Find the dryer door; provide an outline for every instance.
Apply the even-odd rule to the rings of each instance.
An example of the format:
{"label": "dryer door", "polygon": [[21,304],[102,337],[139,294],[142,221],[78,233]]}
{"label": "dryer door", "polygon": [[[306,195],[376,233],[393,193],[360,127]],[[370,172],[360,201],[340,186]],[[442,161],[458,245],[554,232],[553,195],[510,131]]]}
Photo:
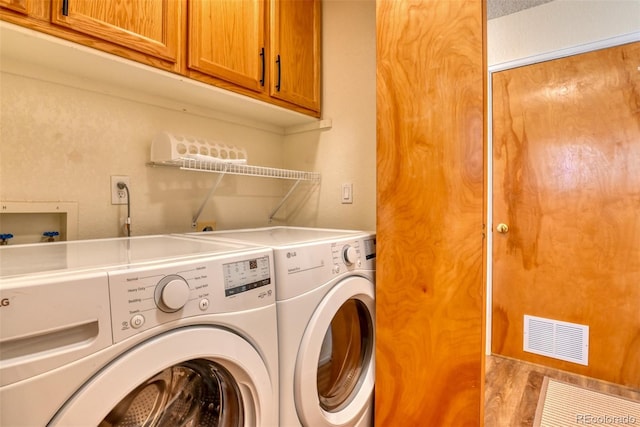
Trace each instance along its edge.
{"label": "dryer door", "polygon": [[264,362],[254,347],[242,338],[229,331],[212,327],[198,326],[174,330],[145,341],[114,360],[83,386],[63,407],[51,422],[50,426],[90,425],[97,426],[249,426],[277,424],[277,401],[272,394],[272,382]]}
{"label": "dryer door", "polygon": [[297,412],[304,425],[313,426],[329,425],[334,426],[354,425],[371,408],[375,369],[374,359],[375,289],[373,282],[359,276],[352,276],[335,285],[319,304],[307,327],[298,352],[295,374],[295,395]]}

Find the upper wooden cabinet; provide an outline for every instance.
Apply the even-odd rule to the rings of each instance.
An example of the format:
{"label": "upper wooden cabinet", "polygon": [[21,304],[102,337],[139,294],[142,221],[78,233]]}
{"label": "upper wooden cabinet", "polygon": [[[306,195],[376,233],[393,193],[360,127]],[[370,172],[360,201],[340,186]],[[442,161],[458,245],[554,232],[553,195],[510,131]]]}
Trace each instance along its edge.
{"label": "upper wooden cabinet", "polygon": [[0,0],[0,19],[4,20],[181,75],[314,117],[320,117],[321,3],[317,0]]}
{"label": "upper wooden cabinet", "polygon": [[104,0],[98,1],[76,0],[52,0],[51,22],[64,27],[124,46],[128,48],[172,62],[176,62],[178,57],[180,22],[180,7],[179,0],[163,0],[151,1],[129,0]]}
{"label": "upper wooden cabinet", "polygon": [[320,111],[320,95],[321,21],[321,0],[273,0],[271,4],[271,52],[272,56],[270,94],[272,96],[315,111]]}
{"label": "upper wooden cabinet", "polygon": [[29,0],[0,0],[0,7],[6,8],[20,13],[27,14],[29,10]]}
{"label": "upper wooden cabinet", "polygon": [[239,1],[190,1],[188,5],[189,33],[188,56],[188,68],[234,83],[251,90],[262,91],[264,87],[265,75],[265,46],[264,39],[265,9],[263,0],[251,0]]}
{"label": "upper wooden cabinet", "polygon": [[274,0],[270,3],[266,0],[189,1],[188,6],[189,39],[188,46],[188,74],[194,78],[232,89],[226,83],[237,85],[242,92],[279,105],[295,109],[299,106],[303,112],[320,113],[320,39],[321,13],[320,0]]}

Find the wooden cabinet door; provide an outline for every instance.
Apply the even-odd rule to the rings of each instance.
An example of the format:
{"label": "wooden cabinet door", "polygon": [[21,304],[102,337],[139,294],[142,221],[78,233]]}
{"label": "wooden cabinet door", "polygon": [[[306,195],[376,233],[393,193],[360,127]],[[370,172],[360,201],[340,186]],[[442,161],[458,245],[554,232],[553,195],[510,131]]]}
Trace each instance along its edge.
{"label": "wooden cabinet door", "polygon": [[190,1],[188,6],[189,28],[188,67],[254,91],[263,91],[265,78],[265,48],[264,37],[265,13],[264,0],[224,0],[220,1]]}
{"label": "wooden cabinet door", "polygon": [[83,33],[124,46],[128,48],[172,62],[177,60],[179,37],[180,15],[180,0],[102,0],[98,1],[80,0],[52,0],[52,12],[51,19],[53,23]]}
{"label": "wooden cabinet door", "polygon": [[320,74],[321,52],[321,0],[273,0],[271,11],[271,73],[270,96],[319,112],[320,108]]}
{"label": "wooden cabinet door", "polygon": [[29,0],[0,0],[0,7],[12,10],[18,12],[22,13],[27,14],[29,9]]}
{"label": "wooden cabinet door", "polygon": [[[509,227],[493,234],[493,320],[492,346],[495,353],[636,388],[640,387],[640,206],[640,70],[640,42],[629,44],[493,73],[493,229],[501,222]],[[589,326],[588,366],[576,362],[582,342],[573,338],[562,339],[546,333],[539,334],[538,348],[548,348],[556,356],[565,356],[564,360],[523,351],[524,315]]]}

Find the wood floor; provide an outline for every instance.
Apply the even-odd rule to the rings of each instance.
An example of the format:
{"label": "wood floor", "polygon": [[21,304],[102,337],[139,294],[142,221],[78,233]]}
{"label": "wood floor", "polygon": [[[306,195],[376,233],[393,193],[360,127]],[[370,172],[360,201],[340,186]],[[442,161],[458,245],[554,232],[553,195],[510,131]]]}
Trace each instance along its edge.
{"label": "wood floor", "polygon": [[542,366],[493,355],[487,357],[486,364],[485,397],[485,427],[532,427],[540,391],[545,376],[594,390],[635,400],[640,401],[640,390],[636,390],[578,375],[571,374]]}

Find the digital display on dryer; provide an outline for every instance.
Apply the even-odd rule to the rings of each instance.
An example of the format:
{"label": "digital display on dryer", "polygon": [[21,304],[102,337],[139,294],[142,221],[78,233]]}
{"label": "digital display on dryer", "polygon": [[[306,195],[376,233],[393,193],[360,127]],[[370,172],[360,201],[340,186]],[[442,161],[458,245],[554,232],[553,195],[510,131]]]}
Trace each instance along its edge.
{"label": "digital display on dryer", "polygon": [[225,293],[226,297],[232,296],[271,284],[271,274],[269,260],[268,256],[258,258],[250,259],[231,263],[223,264],[224,283]]}
{"label": "digital display on dryer", "polygon": [[368,260],[376,257],[376,240],[374,239],[369,239],[364,241],[364,245],[365,255],[366,259]]}

